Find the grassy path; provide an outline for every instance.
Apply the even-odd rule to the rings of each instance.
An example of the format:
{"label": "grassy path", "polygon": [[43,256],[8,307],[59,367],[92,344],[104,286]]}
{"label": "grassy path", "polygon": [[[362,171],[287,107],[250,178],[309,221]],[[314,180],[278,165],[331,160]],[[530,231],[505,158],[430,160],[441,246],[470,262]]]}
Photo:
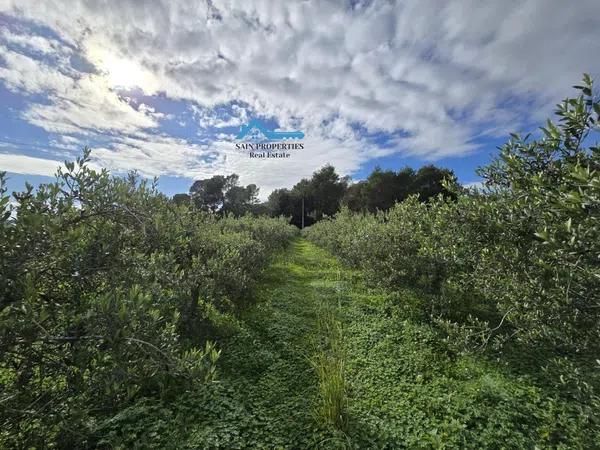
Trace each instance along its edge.
{"label": "grassy path", "polygon": [[294,242],[289,250],[270,267],[257,291],[256,305],[242,317],[242,330],[223,348],[221,380],[235,385],[245,410],[252,419],[257,419],[251,432],[256,438],[247,445],[271,448],[306,448],[318,446],[319,442],[330,440],[336,436],[319,426],[316,411],[319,400],[318,378],[313,363],[316,356],[326,344],[327,334],[321,325],[332,301],[339,297],[341,270],[336,260],[306,241],[300,240]]}
{"label": "grassy path", "polygon": [[[393,295],[368,289],[359,273],[343,266],[326,252],[303,240],[297,240],[267,271],[256,291],[256,302],[242,316],[228,337],[221,339],[222,354],[219,382],[205,386],[181,398],[164,401],[161,406],[149,405],[140,415],[153,420],[149,423],[126,418],[119,426],[120,432],[136,434],[136,442],[126,441],[125,448],[269,449],[342,448],[370,449],[427,448],[532,448],[541,441],[549,442],[561,426],[552,405],[539,388],[525,378],[515,376],[491,363],[454,354],[430,326],[420,322],[410,305],[418,300],[410,291]],[[332,410],[343,413],[339,421],[326,414]]]}

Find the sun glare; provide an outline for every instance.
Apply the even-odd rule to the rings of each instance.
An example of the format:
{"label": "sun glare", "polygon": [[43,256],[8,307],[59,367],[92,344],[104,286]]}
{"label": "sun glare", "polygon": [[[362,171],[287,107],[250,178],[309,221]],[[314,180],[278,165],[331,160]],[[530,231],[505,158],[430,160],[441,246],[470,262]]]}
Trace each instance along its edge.
{"label": "sun glare", "polygon": [[151,73],[135,62],[115,55],[105,51],[98,51],[93,53],[97,64],[110,86],[116,88],[139,88],[147,92],[154,91],[156,83]]}
{"label": "sun glare", "polygon": [[134,63],[123,59],[114,58],[105,62],[105,70],[109,84],[116,87],[124,87],[129,88],[138,86],[142,83],[143,74],[139,67]]}

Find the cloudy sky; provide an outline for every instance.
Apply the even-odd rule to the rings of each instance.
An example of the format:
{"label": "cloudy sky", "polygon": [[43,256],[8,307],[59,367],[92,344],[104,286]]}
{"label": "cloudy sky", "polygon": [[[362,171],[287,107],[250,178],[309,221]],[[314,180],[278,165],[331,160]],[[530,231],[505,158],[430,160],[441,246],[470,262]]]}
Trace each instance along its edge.
{"label": "cloudy sky", "polygon": [[[376,165],[395,169],[408,165],[416,167],[430,162],[453,169],[464,183],[477,181],[474,168],[486,163],[510,131],[532,131],[552,112],[554,104],[569,94],[584,72],[600,76],[600,0],[447,1],[419,0],[394,1],[108,0],[0,0],[0,169],[9,172],[11,188],[19,189],[26,179],[33,183],[49,180],[60,161],[75,159],[83,145],[91,146],[94,164],[122,173],[135,168],[145,176],[160,176],[160,187],[169,194],[186,191],[193,179],[236,172],[243,183],[258,183],[264,196],[275,187],[289,186],[328,162],[342,172],[360,180]],[[256,117],[276,129],[304,131],[306,147],[284,160],[256,160],[234,148],[235,136],[242,125]]]}

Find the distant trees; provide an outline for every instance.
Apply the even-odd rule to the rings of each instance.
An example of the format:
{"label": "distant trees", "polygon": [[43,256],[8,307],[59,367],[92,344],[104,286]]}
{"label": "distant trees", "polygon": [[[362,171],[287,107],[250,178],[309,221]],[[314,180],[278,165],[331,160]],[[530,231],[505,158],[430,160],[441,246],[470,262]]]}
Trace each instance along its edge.
{"label": "distant trees", "polygon": [[232,186],[225,192],[223,205],[222,209],[224,213],[230,213],[237,217],[243,215],[247,212],[251,211],[253,206],[257,203],[259,188],[254,184],[250,184],[245,187],[236,185]]}
{"label": "distant trees", "polygon": [[454,194],[446,190],[443,186],[443,179],[455,180],[455,176],[451,170],[439,168],[432,165],[426,165],[416,172],[411,168],[407,167],[397,172],[389,170],[385,171],[378,167],[365,180],[357,182],[349,187],[342,201],[350,210],[359,212],[374,212],[378,210],[386,211],[396,203],[405,200],[409,195],[416,194],[420,201],[426,201],[440,194],[454,199]]}
{"label": "distant trees", "polygon": [[[274,216],[283,216],[291,218],[291,223],[299,227],[302,221],[302,196],[297,194],[299,193],[285,188],[275,190],[270,194],[266,204],[269,215]],[[315,221],[306,222],[307,225]]]}
{"label": "distant trees", "polygon": [[325,215],[331,216],[336,213],[339,209],[342,198],[347,190],[350,179],[347,177],[340,177],[335,171],[334,166],[327,165],[314,173],[308,184],[308,195],[312,196],[313,212],[316,220],[320,220]]}
{"label": "distant trees", "polygon": [[249,213],[256,215],[264,215],[289,217],[291,223],[299,227],[303,222],[303,210],[305,226],[311,225],[324,217],[335,215],[343,204],[355,212],[368,212],[385,211],[414,194],[422,203],[440,194],[447,198],[455,198],[455,194],[446,190],[443,185],[445,178],[455,182],[453,171],[429,165],[425,166],[416,171],[408,167],[395,172],[391,170],[383,170],[378,167],[364,180],[351,184],[350,178],[340,176],[332,165],[325,165],[309,178],[302,179],[291,188],[276,189],[269,196],[267,202],[258,203],[259,188],[254,184],[239,186],[239,176],[235,174],[226,176],[218,175],[206,179],[196,180],[192,185],[188,194],[176,194],[171,200],[177,204],[193,204],[200,210],[223,215],[231,214],[237,217]]}
{"label": "distant trees", "polygon": [[216,175],[207,179],[196,180],[190,188],[189,194],[177,194],[173,197],[173,201],[179,204],[192,202],[198,209],[209,212],[225,214],[230,213],[237,217],[251,211],[258,201],[259,188],[254,184],[250,184],[245,187],[239,185],[239,177],[236,173],[228,176]]}
{"label": "distant trees", "polygon": [[[291,217],[291,223],[297,226],[301,226],[302,220],[302,210],[304,209],[304,225],[309,225],[321,219],[325,216],[331,216],[339,210],[342,199],[348,189],[349,177],[342,177],[335,172],[335,168],[329,164],[313,173],[311,179],[303,179],[290,189],[278,189],[272,192],[267,202],[268,211],[273,217],[282,215]],[[301,206],[304,200],[304,208]]]}
{"label": "distant trees", "polygon": [[178,205],[183,205],[190,204],[191,200],[191,198],[188,194],[184,193],[177,193],[179,194],[175,194],[172,198],[173,203],[174,203]]}
{"label": "distant trees", "polygon": [[456,181],[456,177],[452,171],[448,169],[441,169],[430,164],[419,169],[415,175],[410,186],[410,194],[418,194],[418,196],[420,201],[426,201],[440,194],[444,195],[444,197],[456,198],[456,194],[444,188],[443,181],[446,179],[450,181]]}

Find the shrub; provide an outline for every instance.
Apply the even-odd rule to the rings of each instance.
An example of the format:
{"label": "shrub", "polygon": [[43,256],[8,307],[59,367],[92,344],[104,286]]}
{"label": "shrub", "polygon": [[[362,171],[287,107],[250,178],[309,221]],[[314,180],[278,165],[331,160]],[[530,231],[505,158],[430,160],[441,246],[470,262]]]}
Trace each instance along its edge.
{"label": "shrub", "polygon": [[[431,295],[430,316],[449,331],[459,331],[470,347],[483,347],[492,342],[499,345],[511,337],[524,343],[549,346],[560,352],[593,353],[600,334],[600,147],[588,144],[588,137],[599,120],[600,104],[593,94],[592,80],[586,75],[578,97],[565,100],[557,108],[558,124],[548,121],[539,140],[513,134],[494,162],[480,171],[485,180],[484,192],[462,192],[455,203],[439,197],[426,204],[412,198],[398,204],[388,212],[374,215],[357,215],[343,209],[334,220],[320,222],[306,230],[306,236],[317,244],[325,246],[348,262],[365,270],[374,281],[389,287],[398,288],[408,285]],[[458,194],[460,189],[447,186]]]}
{"label": "shrub", "polygon": [[4,186],[4,174],[0,175],[0,378],[4,388],[0,398],[0,447],[83,447],[93,445],[95,427],[100,417],[107,417],[147,395],[167,397],[215,377],[219,352],[208,339],[209,311],[228,314],[237,311],[272,253],[283,246],[295,231],[281,220],[245,217],[239,223],[230,218],[221,221],[210,215],[173,202],[158,192],[155,185],[132,174],[123,179],[90,169],[87,150],[76,163],[67,163],[65,171],[59,171],[56,182],[14,194],[16,205],[11,205]]}

